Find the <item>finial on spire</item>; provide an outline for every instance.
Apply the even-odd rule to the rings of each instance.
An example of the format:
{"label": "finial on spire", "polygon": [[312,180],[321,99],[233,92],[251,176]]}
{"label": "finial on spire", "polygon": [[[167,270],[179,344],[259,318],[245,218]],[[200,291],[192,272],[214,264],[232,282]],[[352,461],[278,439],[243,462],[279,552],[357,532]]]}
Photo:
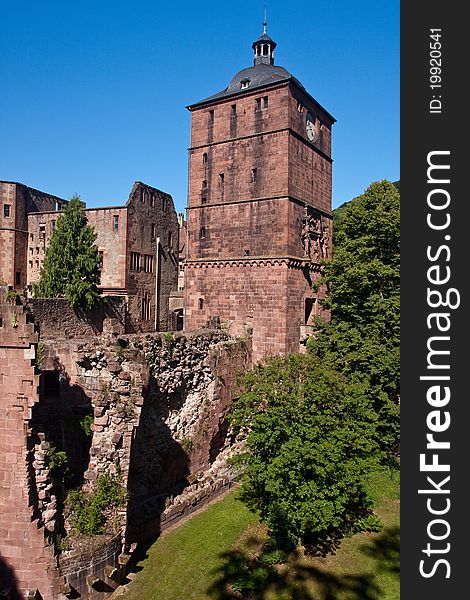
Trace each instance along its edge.
{"label": "finial on spire", "polygon": [[267,24],[267,9],[266,2],[265,0],[264,7],[264,16],[263,29],[263,33],[266,34]]}

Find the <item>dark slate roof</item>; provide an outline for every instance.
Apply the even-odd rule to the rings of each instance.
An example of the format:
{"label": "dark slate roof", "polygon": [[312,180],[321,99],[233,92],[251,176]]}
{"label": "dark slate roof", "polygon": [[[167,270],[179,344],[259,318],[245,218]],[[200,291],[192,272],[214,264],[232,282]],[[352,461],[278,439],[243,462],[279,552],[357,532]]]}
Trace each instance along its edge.
{"label": "dark slate roof", "polygon": [[[222,91],[207,98],[191,105],[187,108],[190,108],[239,93],[241,91],[248,92],[254,89],[281,82],[292,80],[303,90],[305,89],[300,82],[283,67],[267,64],[258,64],[251,67],[241,70],[234,76],[225,90]],[[249,84],[247,88],[241,88],[241,81],[249,79]]]}
{"label": "dark slate roof", "polygon": [[266,33],[264,33],[254,42],[253,42],[252,46],[254,49],[256,45],[263,42],[270,43],[274,49],[277,45]]}

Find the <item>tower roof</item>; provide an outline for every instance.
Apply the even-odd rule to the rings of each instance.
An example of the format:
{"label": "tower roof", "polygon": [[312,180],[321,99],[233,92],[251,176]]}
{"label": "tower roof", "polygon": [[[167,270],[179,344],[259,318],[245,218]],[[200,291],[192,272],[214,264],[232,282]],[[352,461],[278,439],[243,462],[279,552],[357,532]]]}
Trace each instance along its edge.
{"label": "tower roof", "polygon": [[286,68],[274,65],[274,51],[277,45],[269,36],[266,32],[266,14],[263,26],[263,32],[252,45],[254,52],[254,62],[253,66],[243,69],[234,75],[225,89],[202,100],[187,106],[189,110],[239,94],[249,93],[255,90],[281,83],[288,82],[292,82],[331,118],[334,123],[336,121],[306,90],[302,84]]}
{"label": "tower roof", "polygon": [[224,90],[189,106],[190,108],[226,97],[241,92],[248,91],[268,85],[290,80],[294,80],[298,86],[304,89],[300,82],[291,75],[285,68],[274,65],[274,51],[277,45],[269,36],[266,32],[266,18],[265,16],[264,28],[263,32],[256,41],[253,42],[252,47],[254,51],[254,66],[243,69],[234,75],[229,84]]}

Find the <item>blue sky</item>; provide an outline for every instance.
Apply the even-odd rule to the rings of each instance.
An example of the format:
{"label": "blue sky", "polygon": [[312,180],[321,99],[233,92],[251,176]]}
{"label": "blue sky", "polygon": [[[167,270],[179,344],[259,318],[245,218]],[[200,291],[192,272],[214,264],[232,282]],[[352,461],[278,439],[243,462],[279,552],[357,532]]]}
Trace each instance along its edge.
{"label": "blue sky", "polygon": [[[143,181],[172,194],[178,212],[186,206],[187,178],[187,154],[190,116],[185,106],[224,89],[235,72],[252,64],[252,43],[262,32],[264,0],[228,2],[162,2],[146,0],[25,1],[2,3],[0,45],[0,179],[18,181],[65,198],[77,192],[89,207],[124,204],[135,180]],[[375,179],[399,179],[399,2],[348,1],[315,2],[268,0],[268,34],[277,42],[276,63],[288,69],[338,121],[333,128],[333,207],[359,195]]]}

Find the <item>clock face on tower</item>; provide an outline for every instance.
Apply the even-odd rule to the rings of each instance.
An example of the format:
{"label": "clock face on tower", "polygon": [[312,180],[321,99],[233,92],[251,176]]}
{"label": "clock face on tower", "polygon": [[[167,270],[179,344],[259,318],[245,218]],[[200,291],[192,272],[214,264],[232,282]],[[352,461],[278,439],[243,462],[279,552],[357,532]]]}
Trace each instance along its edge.
{"label": "clock face on tower", "polygon": [[316,138],[315,124],[315,120],[313,116],[312,116],[310,112],[308,112],[306,116],[306,131],[309,141],[314,142]]}

